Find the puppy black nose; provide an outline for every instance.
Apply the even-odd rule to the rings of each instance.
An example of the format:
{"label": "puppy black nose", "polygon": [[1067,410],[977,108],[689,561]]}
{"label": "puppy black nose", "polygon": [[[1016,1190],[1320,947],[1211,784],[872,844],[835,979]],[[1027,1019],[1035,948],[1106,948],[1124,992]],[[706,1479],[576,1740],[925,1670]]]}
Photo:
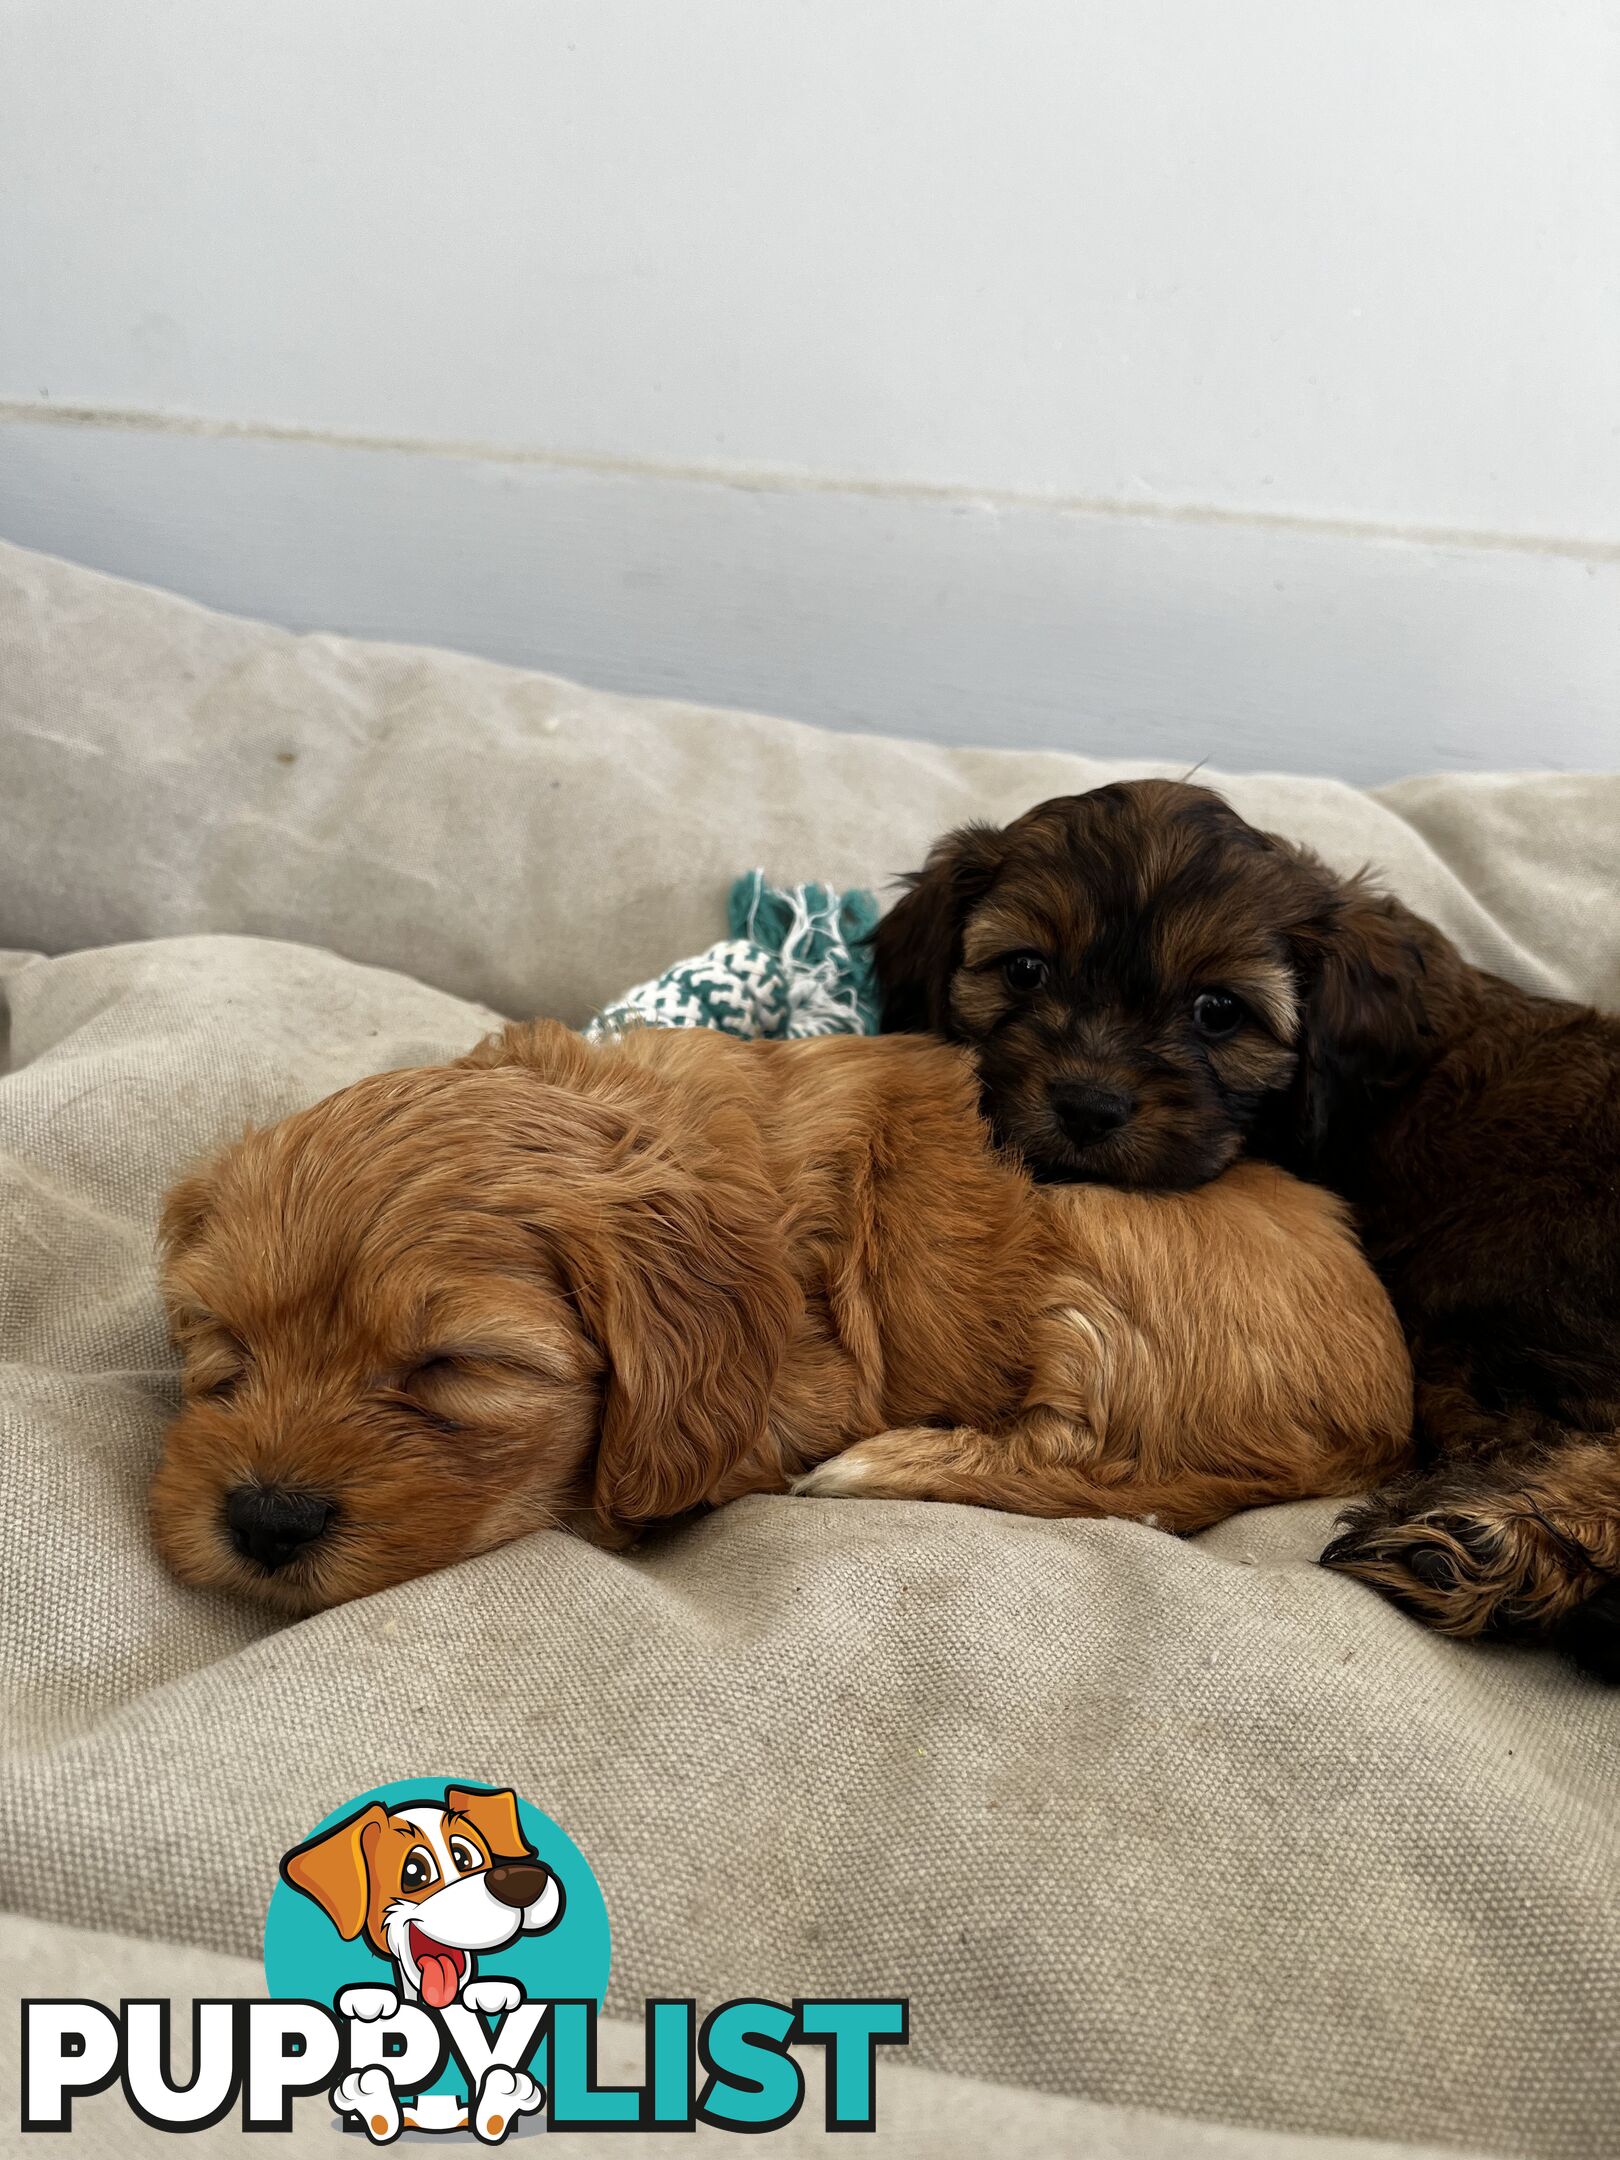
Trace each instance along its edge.
{"label": "puppy black nose", "polygon": [[486,1880],[490,1892],[499,1902],[515,1909],[523,1909],[535,1903],[544,1894],[549,1872],[544,1866],[526,1862],[496,1864],[487,1869]]}
{"label": "puppy black nose", "polygon": [[232,1489],[225,1497],[225,1519],[234,1546],[239,1553],[271,1572],[278,1571],[325,1531],[335,1512],[331,1504],[309,1493],[245,1484]]}
{"label": "puppy black nose", "polygon": [[1078,1147],[1089,1146],[1127,1123],[1135,1110],[1134,1099],[1123,1092],[1092,1082],[1063,1082],[1051,1089],[1052,1108],[1059,1124],[1068,1139]]}

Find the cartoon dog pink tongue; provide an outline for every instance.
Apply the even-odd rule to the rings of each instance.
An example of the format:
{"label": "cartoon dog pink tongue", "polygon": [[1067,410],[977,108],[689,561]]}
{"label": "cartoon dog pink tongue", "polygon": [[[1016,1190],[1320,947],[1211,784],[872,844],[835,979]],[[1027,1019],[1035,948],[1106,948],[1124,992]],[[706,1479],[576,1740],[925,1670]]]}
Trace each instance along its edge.
{"label": "cartoon dog pink tongue", "polygon": [[409,1932],[410,1951],[418,1966],[422,2000],[434,2009],[443,2009],[455,2001],[466,1967],[466,1956],[460,1948],[441,1944],[413,1924]]}
{"label": "cartoon dog pink tongue", "polygon": [[[475,1960],[555,1927],[565,1905],[562,1884],[529,1843],[512,1789],[451,1786],[438,1798],[422,1797],[390,1808],[373,1801],[283,1856],[282,1873],[289,1885],[321,1906],[345,1942],[360,1938],[395,1967],[390,2000],[419,1998],[430,2011],[445,2011],[460,2000],[474,1978]],[[497,1985],[522,2000],[515,1983],[501,1980]]]}

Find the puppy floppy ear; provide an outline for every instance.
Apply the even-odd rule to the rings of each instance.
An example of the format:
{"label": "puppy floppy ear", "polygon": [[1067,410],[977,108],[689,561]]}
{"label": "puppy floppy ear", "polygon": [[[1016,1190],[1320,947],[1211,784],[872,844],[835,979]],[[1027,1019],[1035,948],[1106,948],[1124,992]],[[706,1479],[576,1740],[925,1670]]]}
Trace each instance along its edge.
{"label": "puppy floppy ear", "polygon": [[802,1295],[787,1266],[778,1202],[755,1159],[758,1140],[742,1120],[719,1115],[694,1128],[691,1111],[670,1101],[655,1124],[633,1127],[585,1196],[575,1236],[565,1223],[556,1248],[585,1323],[607,1364],[593,1503],[599,1526],[611,1538],[699,1505],[764,1434],[774,1381],[802,1306]]}
{"label": "puppy floppy ear", "polygon": [[217,1166],[209,1164],[189,1174],[169,1189],[162,1201],[157,1241],[165,1258],[172,1258],[196,1240],[213,1211],[217,1193]]}
{"label": "puppy floppy ear", "polygon": [[284,1856],[280,1871],[285,1881],[321,1906],[344,1940],[354,1940],[364,1928],[369,1905],[369,1856],[378,1835],[388,1825],[387,1811],[376,1802]]}
{"label": "puppy floppy ear", "polygon": [[963,931],[969,912],[987,892],[1006,856],[1006,835],[1000,828],[977,822],[947,834],[934,844],[922,870],[906,876],[907,891],[872,932],[872,953],[882,1000],[882,1026],[885,1032],[949,1032],[949,985],[961,963]]}
{"label": "puppy floppy ear", "polygon": [[449,1786],[445,1793],[445,1808],[450,1813],[464,1817],[481,1836],[495,1862],[533,1858],[533,1850],[521,1829],[515,1794],[509,1789],[487,1790]]}
{"label": "puppy floppy ear", "polygon": [[183,1352],[197,1317],[198,1302],[187,1286],[184,1261],[213,1216],[218,1196],[218,1164],[209,1164],[185,1177],[170,1189],[162,1201],[158,1230],[159,1290],[167,1317],[170,1340]]}
{"label": "puppy floppy ear", "polygon": [[581,1035],[554,1019],[511,1023],[482,1039],[472,1050],[453,1062],[457,1068],[486,1069],[517,1066],[534,1072],[537,1076],[563,1086],[579,1084],[589,1072],[594,1051]]}
{"label": "puppy floppy ear", "polygon": [[1334,1126],[1369,1113],[1384,1092],[1405,1085],[1427,1060],[1438,1037],[1432,1005],[1444,997],[1458,957],[1440,933],[1368,882],[1365,874],[1335,882],[1313,858],[1307,858],[1328,885],[1320,911],[1296,933],[1304,990],[1299,1041],[1300,1059],[1297,1082],[1299,1138],[1313,1156],[1331,1149]]}

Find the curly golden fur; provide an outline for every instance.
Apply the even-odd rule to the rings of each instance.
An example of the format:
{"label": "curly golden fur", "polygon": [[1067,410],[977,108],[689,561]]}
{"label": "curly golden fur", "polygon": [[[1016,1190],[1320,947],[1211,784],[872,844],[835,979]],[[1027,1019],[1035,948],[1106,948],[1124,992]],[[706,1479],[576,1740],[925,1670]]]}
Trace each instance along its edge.
{"label": "curly golden fur", "polygon": [[948,1046],[905,1038],[745,1044],[707,1031],[643,1031],[602,1049],[544,1022],[494,1038],[458,1065],[372,1077],[243,1141],[171,1193],[164,1215],[164,1295],[184,1362],[183,1399],[152,1488],[152,1525],[163,1556],[185,1580],[259,1594],[296,1613],[358,1595],[556,1523],[611,1544],[702,1504],[783,1491],[956,1500],[1048,1515],[1126,1515],[1189,1532],[1250,1504],[1360,1489],[1401,1457],[1411,1425],[1410,1370],[1393,1315],[1332,1197],[1254,1164],[1194,1193],[1037,1189],[990,1140],[970,1058]]}

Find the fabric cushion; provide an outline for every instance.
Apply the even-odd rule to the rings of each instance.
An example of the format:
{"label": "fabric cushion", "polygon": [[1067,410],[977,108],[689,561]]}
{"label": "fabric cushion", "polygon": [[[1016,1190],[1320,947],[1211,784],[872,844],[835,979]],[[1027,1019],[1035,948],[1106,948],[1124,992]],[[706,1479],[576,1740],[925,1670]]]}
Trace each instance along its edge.
{"label": "fabric cushion", "polygon": [[[1546,1656],[1450,1646],[1313,1562],[1332,1507],[1267,1510],[1185,1543],[1130,1524],[1043,1523],[948,1507],[755,1499],[619,1557],[550,1534],[301,1625],[173,1585],[146,1541],[143,1494],[175,1385],[154,1287],[151,1238],[159,1193],[197,1152],[368,1071],[453,1053],[503,1012],[549,1009],[573,1019],[712,936],[738,866],[857,884],[914,861],[936,828],[1119,771],[1080,759],[947,752],[605,697],[454,657],[292,638],[11,551],[0,560],[0,939],[24,947],[3,965],[11,1064],[0,1086],[0,1430],[9,1504],[0,1516],[3,1901],[41,1919],[253,1955],[278,1854],[328,1809],[384,1778],[440,1771],[515,1785],[559,1818],[596,1865],[616,1924],[612,2010],[633,2018],[646,1994],[908,1992],[917,2064],[1177,2116],[1566,2156],[1606,2152],[1620,2108],[1620,1721],[1612,1699]],[[1302,779],[1232,782],[1241,806],[1349,864],[1371,856],[1474,954],[1522,979],[1620,1000],[1620,917],[1612,894],[1613,781],[1416,781],[1373,797]]]}
{"label": "fabric cushion", "polygon": [[[1046,796],[1161,767],[1040,753],[952,750],[606,693],[454,654],[283,633],[0,544],[0,943],[51,951],[208,930],[317,943],[522,1016],[543,1010],[578,1025],[605,1001],[721,935],[731,879],[757,863],[774,882],[874,886],[915,865],[938,832],[969,817],[1007,818]],[[1447,776],[1363,793],[1337,781],[1205,773],[1250,817],[1313,844],[1343,870],[1371,861],[1478,960],[1533,986],[1620,1003],[1620,910],[1612,903],[1620,776]]]}
{"label": "fabric cushion", "polygon": [[1294,2128],[1448,2138],[1548,2152],[1596,2151],[1617,2092],[1595,2015],[1615,1980],[1614,1702],[1552,1660],[1447,1646],[1351,1583],[1313,1568],[1332,1506],[1269,1510],[1185,1544],[1132,1524],[1047,1523],[952,1507],[774,1499],[740,1503],[625,1558],[552,1533],[299,1625],[170,1583],[146,1540],[143,1491],[175,1387],[150,1261],[158,1196],[194,1153],[367,1071],[464,1049],[492,1016],[406,979],[284,943],[202,937],[21,962],[7,972],[14,1070],[0,1086],[0,1146],[11,1265],[0,1293],[7,1665],[13,1742],[0,1776],[10,1895],[39,1915],[252,1953],[279,1853],[354,1791],[435,1768],[518,1787],[559,1817],[596,1865],[616,1923],[615,2010],[632,2017],[645,1994],[907,1992],[921,2062],[1131,2105]]}

